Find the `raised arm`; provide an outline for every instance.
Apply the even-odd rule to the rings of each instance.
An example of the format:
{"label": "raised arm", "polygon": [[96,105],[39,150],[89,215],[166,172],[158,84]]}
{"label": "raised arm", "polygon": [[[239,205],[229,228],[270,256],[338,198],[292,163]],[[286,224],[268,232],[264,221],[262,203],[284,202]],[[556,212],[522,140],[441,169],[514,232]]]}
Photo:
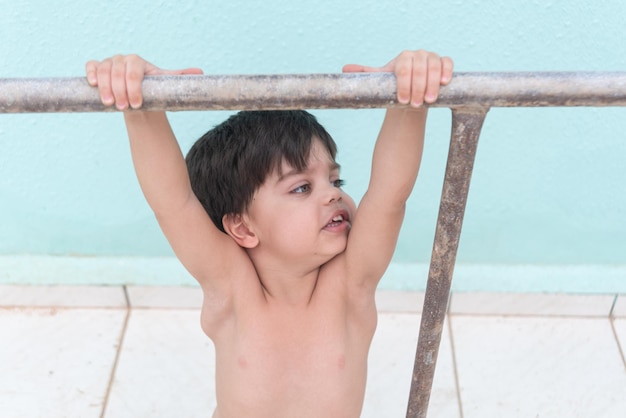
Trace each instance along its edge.
{"label": "raised arm", "polygon": [[171,74],[202,74],[200,69],[190,69],[175,71],[162,70],[137,56],[115,56],[101,62],[91,61],[86,65],[87,76],[90,84],[98,87],[103,103],[125,111],[124,116],[129,137],[132,156],[137,176],[143,192],[172,248],[185,267],[204,287],[216,284],[214,278],[224,277],[230,263],[240,257],[241,250],[231,239],[216,228],[192,191],[184,158],[164,112],[143,112],[129,109],[140,109],[142,102],[141,85],[144,75]]}
{"label": "raised arm", "polygon": [[374,290],[389,263],[393,254],[404,217],[406,202],[411,193],[417,177],[422,155],[427,109],[423,104],[436,101],[440,86],[451,81],[453,65],[451,58],[440,58],[437,54],[424,51],[408,51],[402,53],[384,67],[376,68],[357,65],[346,65],[344,72],[394,72],[397,79],[397,93],[399,103],[410,105],[402,108],[391,108],[387,112],[375,146],[372,163],[371,176],[368,189],[359,206],[350,234],[346,255],[351,272],[350,277],[357,285]]}

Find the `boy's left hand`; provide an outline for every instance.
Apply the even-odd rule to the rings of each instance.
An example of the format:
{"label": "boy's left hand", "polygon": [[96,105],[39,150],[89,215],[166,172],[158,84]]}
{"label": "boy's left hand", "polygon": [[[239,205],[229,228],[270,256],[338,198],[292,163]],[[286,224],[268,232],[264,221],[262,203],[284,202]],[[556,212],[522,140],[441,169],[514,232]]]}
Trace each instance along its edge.
{"label": "boy's left hand", "polygon": [[400,104],[409,104],[414,107],[420,107],[424,102],[431,103],[436,102],[439,92],[440,86],[448,84],[452,80],[453,62],[450,57],[441,57],[435,53],[422,50],[417,51],[404,51],[383,67],[372,67],[355,64],[348,64],[343,67],[343,72],[392,72],[396,75],[397,83],[397,99]]}

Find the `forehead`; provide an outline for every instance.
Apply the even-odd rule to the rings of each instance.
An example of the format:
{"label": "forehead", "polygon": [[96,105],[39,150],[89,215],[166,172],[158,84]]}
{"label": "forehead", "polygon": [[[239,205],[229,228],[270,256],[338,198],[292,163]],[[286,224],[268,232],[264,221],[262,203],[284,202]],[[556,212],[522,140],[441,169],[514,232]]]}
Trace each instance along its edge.
{"label": "forehead", "polygon": [[330,169],[339,169],[339,166],[321,140],[314,137],[306,163],[302,170],[298,170],[294,167],[283,157],[280,164],[274,171],[274,173],[281,177],[290,172],[299,171],[305,171],[314,166],[320,165],[332,167]]}

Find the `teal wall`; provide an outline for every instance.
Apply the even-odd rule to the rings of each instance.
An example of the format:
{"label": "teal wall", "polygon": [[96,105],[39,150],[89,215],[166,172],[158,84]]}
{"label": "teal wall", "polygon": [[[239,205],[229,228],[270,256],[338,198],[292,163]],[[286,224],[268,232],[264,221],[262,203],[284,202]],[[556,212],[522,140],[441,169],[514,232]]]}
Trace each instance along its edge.
{"label": "teal wall", "polygon": [[[0,77],[82,76],[85,61],[118,53],[138,53],[164,68],[199,66],[207,73],[302,73],[339,72],[344,63],[354,62],[381,66],[403,49],[428,48],[453,57],[458,71],[475,71],[626,70],[625,2],[562,0],[550,1],[383,1],[379,0],[298,2],[293,0],[223,1],[20,1],[0,0]],[[626,194],[623,186],[626,175],[625,108],[491,109],[483,127],[458,258],[456,286],[462,290],[626,291]],[[171,275],[161,273],[172,255],[142,197],[133,174],[121,114],[0,115],[0,282],[105,283],[129,282],[186,283],[188,279],[173,266]],[[450,131],[450,112],[446,109],[431,110],[424,161],[386,286],[415,288],[422,286],[423,271],[430,255]],[[365,189],[372,147],[383,115],[383,110],[336,110],[315,112],[338,142],[348,190],[358,201]],[[172,114],[171,119],[183,149],[228,113],[193,112]]]}

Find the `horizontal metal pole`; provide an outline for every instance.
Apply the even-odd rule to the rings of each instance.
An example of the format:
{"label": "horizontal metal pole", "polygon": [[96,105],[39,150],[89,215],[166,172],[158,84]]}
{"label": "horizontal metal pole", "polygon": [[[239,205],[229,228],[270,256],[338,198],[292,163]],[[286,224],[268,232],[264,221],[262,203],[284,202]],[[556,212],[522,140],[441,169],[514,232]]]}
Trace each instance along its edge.
{"label": "horizontal metal pole", "polygon": [[[397,106],[395,76],[390,73],[354,73],[346,74],[274,75],[168,76],[146,77],[143,84],[144,110],[216,110],[322,108],[380,108]],[[441,89],[440,99],[430,107],[520,107],[561,106],[626,106],[626,72],[538,72],[478,73],[456,73],[452,82]],[[84,77],[69,78],[0,78],[0,113],[59,112],[99,112],[116,110],[102,105],[96,89],[88,85]]]}

